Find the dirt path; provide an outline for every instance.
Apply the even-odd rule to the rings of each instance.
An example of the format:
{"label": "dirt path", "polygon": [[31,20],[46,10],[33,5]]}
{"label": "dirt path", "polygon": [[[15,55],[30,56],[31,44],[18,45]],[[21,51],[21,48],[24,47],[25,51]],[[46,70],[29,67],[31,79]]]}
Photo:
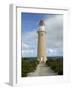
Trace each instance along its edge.
{"label": "dirt path", "polygon": [[49,67],[45,64],[42,64],[42,63],[38,65],[36,70],[35,71],[35,72],[28,73],[28,77],[37,76],[50,76],[57,75],[57,73],[56,73]]}

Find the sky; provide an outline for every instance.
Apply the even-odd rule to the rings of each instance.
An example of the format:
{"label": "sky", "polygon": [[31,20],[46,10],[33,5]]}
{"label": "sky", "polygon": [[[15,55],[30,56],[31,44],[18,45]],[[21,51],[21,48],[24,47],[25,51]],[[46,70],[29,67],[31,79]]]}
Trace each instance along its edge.
{"label": "sky", "polygon": [[37,47],[38,43],[38,36],[37,32],[39,27],[39,22],[42,18],[45,22],[46,38],[46,50],[47,56],[63,56],[63,15],[61,14],[48,14],[32,13],[21,13],[21,31],[22,41],[21,46],[22,48],[21,53],[22,51],[22,57],[37,57],[37,49],[38,45]]}

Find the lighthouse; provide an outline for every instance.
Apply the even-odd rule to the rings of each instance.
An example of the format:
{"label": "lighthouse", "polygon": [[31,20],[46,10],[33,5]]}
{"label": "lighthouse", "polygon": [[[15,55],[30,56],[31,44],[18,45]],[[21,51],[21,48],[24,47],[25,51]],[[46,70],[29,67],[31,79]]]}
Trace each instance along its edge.
{"label": "lighthouse", "polygon": [[46,63],[47,58],[46,55],[46,37],[45,24],[44,20],[40,20],[39,25],[38,32],[37,30],[38,34],[38,46],[37,50],[38,48],[37,53],[37,57],[39,62],[42,63]]}

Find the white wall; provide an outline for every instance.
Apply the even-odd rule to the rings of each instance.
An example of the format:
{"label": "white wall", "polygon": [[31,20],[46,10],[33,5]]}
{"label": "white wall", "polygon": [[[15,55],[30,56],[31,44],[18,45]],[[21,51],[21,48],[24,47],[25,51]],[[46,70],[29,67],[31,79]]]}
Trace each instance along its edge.
{"label": "white wall", "polygon": [[[0,0],[0,90],[5,89],[5,90],[7,89],[11,89],[13,88],[8,85],[8,83],[7,85],[9,78],[9,4],[12,3],[18,3],[22,1],[24,4],[24,5],[33,6],[48,6],[48,3],[52,4],[50,5],[60,6],[71,7],[72,3],[71,1],[72,1],[72,0],[49,0],[50,1],[46,0]],[[34,89],[38,90],[40,89],[44,90],[48,89],[46,90],[50,89],[48,90],[52,89],[50,90],[59,89],[57,90],[64,88],[62,89],[68,90],[72,89],[71,88],[70,84],[59,84],[61,85],[57,84],[57,85],[55,84],[53,85],[48,85],[40,86],[42,85],[36,86],[31,85],[33,86],[25,86],[22,88],[21,86],[19,89],[35,90]],[[70,37],[69,36],[70,40],[70,46],[72,46],[72,41],[71,39],[72,37]],[[72,36],[72,32],[71,30],[70,35]],[[12,89],[17,89],[19,88],[17,87],[18,88],[14,88]],[[72,21],[72,16],[71,19]],[[71,55],[71,50],[70,53]]]}

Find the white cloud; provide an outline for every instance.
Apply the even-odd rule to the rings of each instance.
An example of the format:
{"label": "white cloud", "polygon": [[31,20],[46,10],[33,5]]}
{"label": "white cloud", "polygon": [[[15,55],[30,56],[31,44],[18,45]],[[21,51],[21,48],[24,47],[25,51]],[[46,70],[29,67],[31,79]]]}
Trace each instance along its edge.
{"label": "white cloud", "polygon": [[22,48],[22,56],[25,57],[31,57],[29,56],[34,57],[38,56],[37,55],[37,31],[34,30],[30,32],[26,32],[22,33],[22,45],[23,43]]}
{"label": "white cloud", "polygon": [[52,49],[49,49],[50,54],[51,53],[54,53],[56,51]]}
{"label": "white cloud", "polygon": [[47,55],[50,56],[62,56],[63,53],[61,49],[57,48],[48,48],[47,51]]}
{"label": "white cloud", "polygon": [[22,53],[33,53],[33,50],[22,50]]}
{"label": "white cloud", "polygon": [[29,49],[29,45],[24,43],[22,43],[22,48],[25,49]]}
{"label": "white cloud", "polygon": [[[50,48],[54,50],[53,48],[55,48],[57,53],[55,54],[60,55],[58,54],[63,55],[61,54],[63,51],[63,15],[54,15],[53,17],[47,18],[45,22],[46,22],[46,33],[47,31],[46,35],[47,43],[46,41],[47,45],[48,51]],[[53,52],[53,54],[54,54],[54,53]]]}
{"label": "white cloud", "polygon": [[22,43],[24,43],[28,45],[30,49],[31,48],[37,48],[37,32],[35,31],[30,31],[32,32],[28,32],[22,33]]}
{"label": "white cloud", "polygon": [[37,50],[35,49],[27,49],[25,50],[26,49],[22,50],[22,56],[25,57],[36,57],[37,53]]}

